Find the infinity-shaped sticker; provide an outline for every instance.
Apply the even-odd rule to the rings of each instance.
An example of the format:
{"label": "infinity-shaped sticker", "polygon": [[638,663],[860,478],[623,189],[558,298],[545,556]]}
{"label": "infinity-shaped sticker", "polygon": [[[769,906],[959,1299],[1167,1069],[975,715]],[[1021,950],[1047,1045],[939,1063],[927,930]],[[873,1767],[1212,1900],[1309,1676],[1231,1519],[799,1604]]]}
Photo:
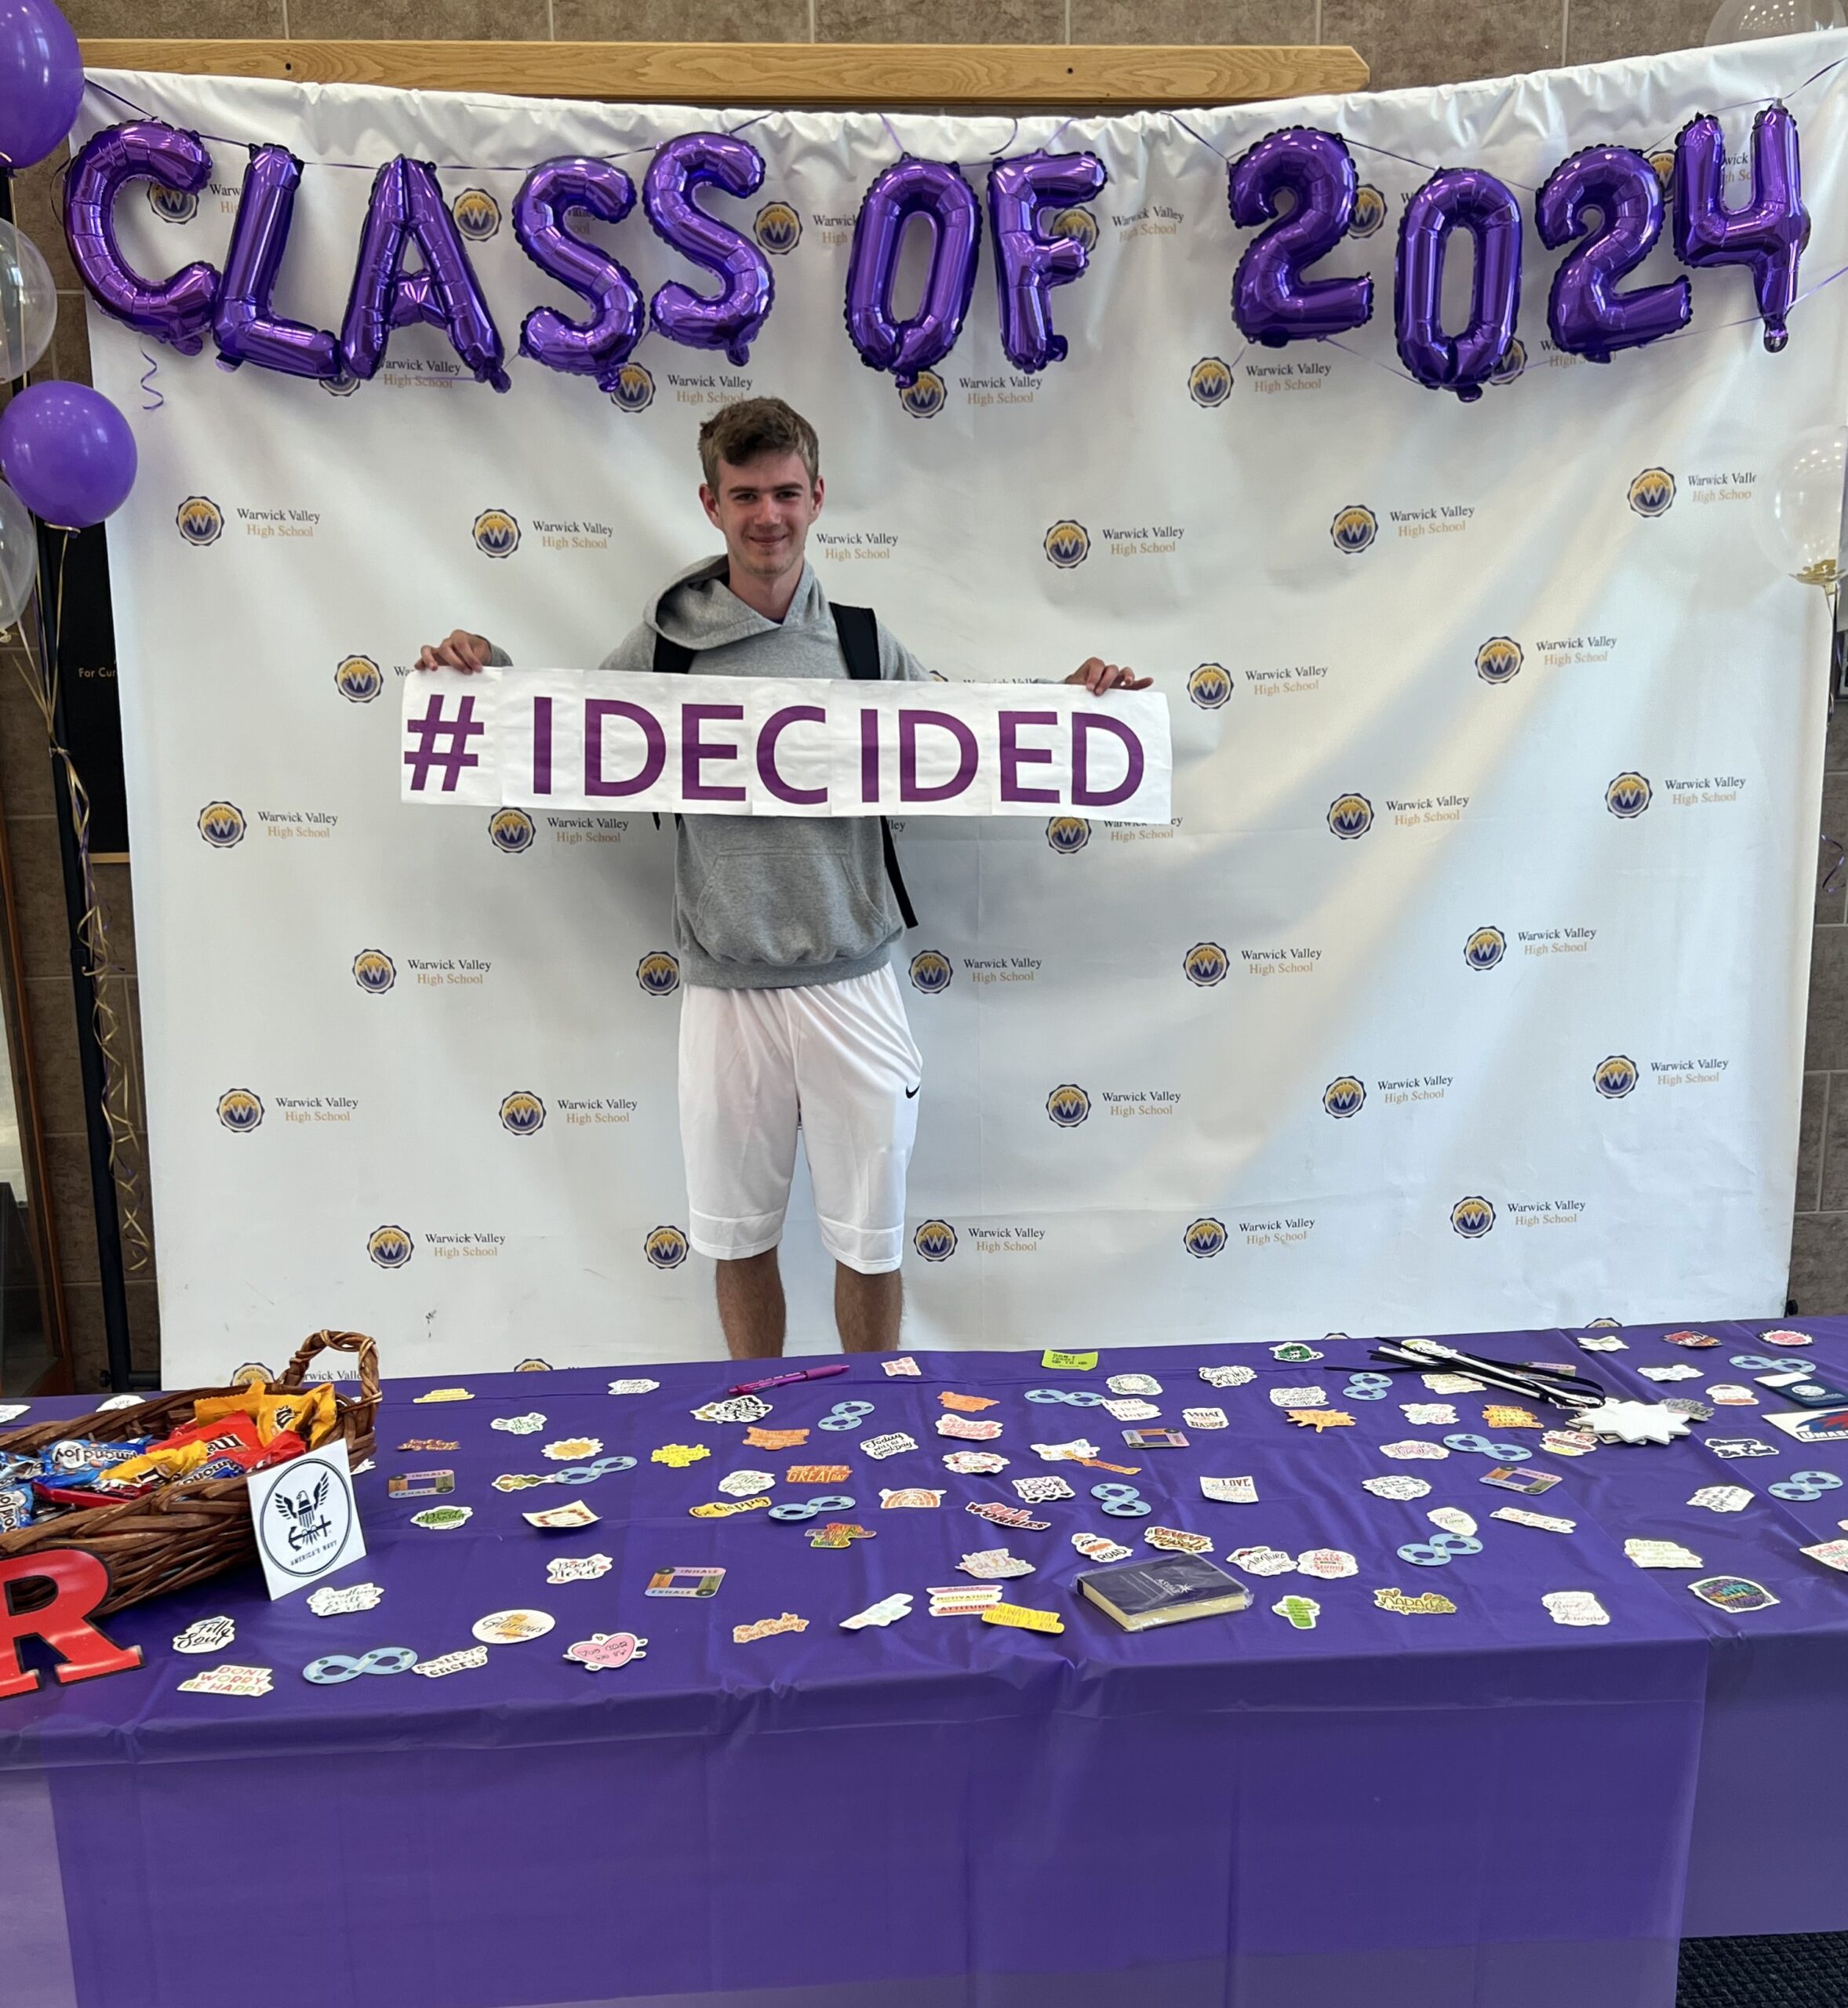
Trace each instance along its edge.
{"label": "infinity-shaped sticker", "polygon": [[846,1495],[824,1495],[814,1497],[806,1501],[791,1501],[770,1508],[768,1518],[780,1522],[802,1522],[817,1517],[824,1511],[849,1510],[857,1503],[853,1497]]}
{"label": "infinity-shaped sticker", "polygon": [[1479,1435],[1466,1433],[1446,1435],[1443,1443],[1452,1450],[1483,1454],[1499,1463],[1510,1464],[1528,1461],[1533,1452],[1520,1445],[1496,1443]]}
{"label": "infinity-shaped sticker", "polygon": [[1100,1406],[1105,1397],[1093,1391],[1080,1390],[1068,1391],[1051,1388],[1037,1388],[1027,1391],[1025,1398],[1028,1402],[1044,1404],[1059,1403],[1082,1407]]}
{"label": "infinity-shaped sticker", "polygon": [[1384,1399],[1391,1391],[1393,1383],[1388,1377],[1370,1373],[1357,1373],[1351,1377],[1344,1391],[1344,1399],[1368,1401]]}
{"label": "infinity-shaped sticker", "polygon": [[1790,1501],[1811,1502],[1821,1497],[1824,1493],[1842,1488],[1843,1479],[1832,1473],[1817,1471],[1797,1472],[1787,1480],[1770,1485],[1767,1489],[1773,1496]]}
{"label": "infinity-shaped sticker", "polygon": [[1449,1533],[1439,1533],[1428,1543],[1413,1543],[1400,1547],[1396,1551],[1400,1559],[1419,1566],[1447,1566],[1454,1556],[1481,1552],[1483,1544],[1479,1540]]}
{"label": "infinity-shaped sticker", "polygon": [[598,1459],[590,1464],[566,1468],[551,1475],[552,1483],[581,1486],[611,1472],[633,1468],[637,1461],[631,1456],[613,1455]]}
{"label": "infinity-shaped sticker", "polygon": [[1748,1354],[1730,1356],[1730,1363],[1734,1367],[1750,1371],[1767,1372],[1789,1368],[1791,1365],[1788,1357],[1777,1359],[1756,1355]]}
{"label": "infinity-shaped sticker", "polygon": [[828,1414],[820,1419],[817,1426],[823,1430],[835,1431],[848,1431],[857,1428],[863,1418],[873,1412],[873,1403],[864,1401],[843,1401],[835,1404]]}
{"label": "infinity-shaped sticker", "polygon": [[304,1677],[311,1683],[324,1685],[342,1684],[363,1674],[384,1675],[402,1673],[417,1665],[419,1655],[407,1647],[376,1648],[360,1657],[335,1653],[316,1660],[303,1669]]}
{"label": "infinity-shaped sticker", "polygon": [[1152,1504],[1143,1499],[1137,1489],[1111,1482],[1093,1486],[1092,1496],[1100,1502],[1104,1513],[1118,1517],[1144,1517],[1152,1511]]}

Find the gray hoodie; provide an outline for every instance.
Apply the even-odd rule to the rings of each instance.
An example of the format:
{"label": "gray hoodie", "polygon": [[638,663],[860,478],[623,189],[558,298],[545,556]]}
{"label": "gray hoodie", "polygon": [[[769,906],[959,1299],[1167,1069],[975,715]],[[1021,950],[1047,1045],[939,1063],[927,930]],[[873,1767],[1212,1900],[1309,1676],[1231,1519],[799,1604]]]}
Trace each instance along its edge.
{"label": "gray hoodie", "polygon": [[[875,817],[773,817],[688,814],[680,819],[677,842],[674,928],[682,979],[691,985],[752,988],[831,983],[880,969],[903,925],[885,871],[879,823]],[[693,671],[717,675],[844,679],[847,672],[827,599],[813,569],[806,564],[784,620],[774,623],[743,603],[725,584],[729,563],[723,554],[687,569],[646,606],[642,621],[599,664],[604,671],[652,671],[657,633],[697,652]],[[929,674],[880,624],[880,672],[886,681],[928,681]],[[493,648],[490,662],[511,667],[506,654]]]}

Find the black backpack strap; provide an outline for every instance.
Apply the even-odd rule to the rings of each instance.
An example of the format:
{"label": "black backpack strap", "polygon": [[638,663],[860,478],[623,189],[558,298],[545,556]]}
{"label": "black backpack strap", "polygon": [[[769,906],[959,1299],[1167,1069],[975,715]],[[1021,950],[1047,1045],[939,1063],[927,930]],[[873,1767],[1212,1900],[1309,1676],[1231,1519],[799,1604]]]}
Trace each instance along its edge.
{"label": "black backpack strap", "polygon": [[[880,681],[882,678],[876,617],[871,609],[831,603],[831,610],[850,679],[859,681]],[[880,818],[884,866],[906,929],[915,929],[919,923],[901,874],[889,820]]]}

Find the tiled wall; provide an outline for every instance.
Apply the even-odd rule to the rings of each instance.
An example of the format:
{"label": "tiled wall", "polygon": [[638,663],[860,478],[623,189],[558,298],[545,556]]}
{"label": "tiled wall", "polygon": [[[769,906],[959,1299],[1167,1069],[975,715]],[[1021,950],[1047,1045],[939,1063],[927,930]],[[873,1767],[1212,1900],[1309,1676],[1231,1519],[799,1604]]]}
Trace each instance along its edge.
{"label": "tiled wall", "polygon": [[[1366,58],[1377,89],[1433,84],[1690,46],[1701,42],[1717,0],[63,0],[81,35],[540,39],[1347,43]],[[50,784],[41,732],[7,661],[0,663],[0,784],[26,933],[27,985],[49,1130],[49,1170],[82,1388],[100,1384],[102,1328]],[[1829,895],[1818,894],[1791,1293],[1810,1314],[1848,1308],[1848,866]],[[46,169],[23,178],[20,220],[51,260],[63,290],[53,374],[81,377],[88,372],[81,298],[49,205]],[[1831,733],[1822,828],[1848,844],[1848,710]],[[129,871],[117,865],[99,874],[118,951],[133,969]],[[151,1281],[129,1286],[136,1365],[156,1365],[158,1333]],[[137,1002],[132,975],[124,993],[131,1012]]]}

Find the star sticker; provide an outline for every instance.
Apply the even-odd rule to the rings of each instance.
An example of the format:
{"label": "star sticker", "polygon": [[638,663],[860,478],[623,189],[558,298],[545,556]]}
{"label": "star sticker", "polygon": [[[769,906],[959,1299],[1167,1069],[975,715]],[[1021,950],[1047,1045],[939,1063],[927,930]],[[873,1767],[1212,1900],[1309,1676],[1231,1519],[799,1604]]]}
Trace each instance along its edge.
{"label": "star sticker", "polygon": [[1578,1428],[1629,1444],[1664,1444],[1690,1432],[1686,1418],[1670,1413],[1661,1405],[1607,1399],[1599,1408],[1580,1410],[1574,1420]]}
{"label": "star sticker", "polygon": [[1326,1410],[1292,1410],[1286,1412],[1287,1420],[1293,1424],[1314,1429],[1319,1432],[1324,1428],[1354,1425],[1354,1417],[1348,1412]]}
{"label": "star sticker", "polygon": [[709,1457],[711,1453],[708,1446],[670,1444],[653,1450],[651,1461],[664,1464],[675,1468],[682,1468],[699,1460]]}

